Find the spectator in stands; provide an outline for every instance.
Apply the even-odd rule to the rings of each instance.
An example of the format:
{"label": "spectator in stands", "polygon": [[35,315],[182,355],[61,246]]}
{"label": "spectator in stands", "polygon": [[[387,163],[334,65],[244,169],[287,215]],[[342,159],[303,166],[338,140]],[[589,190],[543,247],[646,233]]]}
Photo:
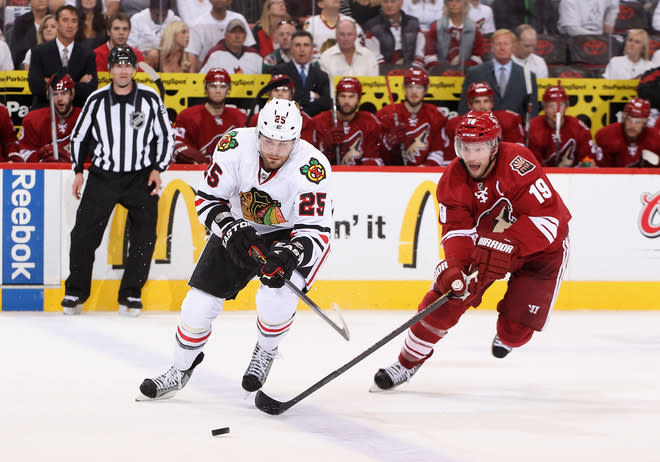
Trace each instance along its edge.
{"label": "spectator in stands", "polygon": [[483,4],[478,0],[470,0],[470,5],[468,11],[469,16],[479,28],[482,34],[492,34],[496,30],[493,12],[490,6]]}
{"label": "spectator in stands", "polygon": [[266,74],[271,73],[273,67],[281,63],[287,63],[291,61],[291,42],[293,35],[296,31],[296,24],[290,20],[288,21],[280,21],[275,27],[273,34],[274,40],[278,43],[279,47],[271,53],[264,57],[263,62],[262,73]]}
{"label": "spectator in stands", "polygon": [[93,50],[102,44],[107,40],[106,29],[106,18],[103,13],[103,0],[76,0],[76,6],[80,19],[80,24],[76,40],[83,46]]}
{"label": "spectator in stands", "polygon": [[627,35],[624,46],[624,55],[611,58],[602,77],[608,79],[637,79],[644,73],[655,66],[649,59],[649,44],[648,33],[642,29],[631,29]]}
{"label": "spectator in stands", "polygon": [[[42,20],[38,29],[37,40],[37,44],[39,44],[50,41],[55,39],[57,35],[57,22],[54,15],[48,13]],[[25,70],[29,70],[32,52],[31,48],[26,54],[21,67]]]}
{"label": "spectator in stands", "polygon": [[593,34],[608,34],[613,32],[613,27],[619,12],[619,0],[561,0],[559,7],[559,12],[558,29],[560,33],[570,36]]}
{"label": "spectator in stands", "polygon": [[79,107],[83,106],[88,97],[97,87],[98,82],[94,52],[82,47],[73,40],[78,30],[79,18],[76,9],[68,5],[60,7],[56,12],[55,16],[57,23],[57,36],[55,40],[38,45],[33,48],[30,67],[28,73],[28,83],[33,96],[32,109],[36,109],[48,105],[46,90],[46,85],[51,76],[62,68],[66,68],[68,73],[75,82],[75,94],[74,105]]}
{"label": "spectator in stands", "polygon": [[653,54],[651,62],[652,62],[654,67],[656,67],[660,66],[660,49],[658,49]]}
{"label": "spectator in stands", "polygon": [[263,58],[273,52],[277,43],[276,38],[274,34],[276,26],[281,22],[291,20],[287,11],[285,1],[283,0],[266,0],[264,4],[260,21],[256,24],[252,30],[252,34],[256,42],[255,47]]}
{"label": "spectator in stands", "polygon": [[0,103],[0,162],[7,162],[22,161],[22,158],[18,155],[19,145],[8,109],[4,105]]}
{"label": "spectator in stands", "polygon": [[[313,38],[314,46],[314,56],[318,57],[325,51],[336,44],[336,29],[340,20],[345,19],[353,19],[340,13],[340,0],[318,0],[317,4],[320,9],[320,13],[307,19],[304,24],[303,29],[311,33]],[[356,24],[356,37],[357,45],[362,45],[365,38],[361,27]]]}
{"label": "spectator in stands", "polygon": [[5,41],[0,39],[0,71],[9,71],[14,70],[14,66],[10,48]]}
{"label": "spectator in stands", "polygon": [[281,63],[273,68],[273,74],[283,74],[289,76],[294,83],[295,89],[294,100],[300,105],[301,109],[313,117],[320,112],[331,108],[329,75],[320,68],[317,62],[312,62],[313,48],[312,35],[307,31],[297,31],[292,37],[292,60],[288,63]]}
{"label": "spectator in stands", "polygon": [[291,16],[292,20],[297,24],[297,28],[301,28],[307,18],[312,15],[312,10],[313,0],[287,0],[287,10]]}
{"label": "spectator in stands", "polygon": [[189,54],[186,50],[189,43],[190,34],[188,25],[181,21],[172,21],[164,29],[159,47],[150,51],[145,57],[145,61],[153,67],[157,72],[176,73],[187,73],[192,71],[192,65]]}
{"label": "spectator in stands", "polygon": [[379,65],[386,64],[390,65],[423,67],[424,61],[424,50],[425,38],[421,31],[419,21],[416,17],[408,15],[401,9],[403,0],[381,0],[381,10],[378,16],[371,18],[365,25],[366,45],[377,57]]}
{"label": "spectator in stands", "polygon": [[232,0],[210,0],[212,7],[209,14],[199,18],[195,23],[191,24],[191,35],[188,50],[191,56],[191,60],[193,64],[193,69],[199,69],[208,54],[210,49],[216,45],[225,38],[226,29],[229,23],[235,19],[241,20],[244,24],[247,34],[244,45],[248,47],[254,46],[256,42],[250,31],[249,26],[244,16],[229,9],[232,3]]}
{"label": "spectator in stands", "polygon": [[[276,98],[292,101],[295,93],[295,87],[293,81],[288,76],[281,74],[272,74],[269,83],[259,93],[265,93],[267,99]],[[313,135],[312,118],[306,112],[301,111],[303,123],[302,125],[301,138],[313,144]],[[256,127],[258,119],[257,114],[252,114],[246,124],[247,126]]]}
{"label": "spectator in stands", "polygon": [[525,80],[523,68],[511,60],[516,39],[515,35],[509,29],[499,29],[491,36],[491,48],[494,58],[479,65],[468,68],[463,84],[463,89],[461,99],[459,103],[459,113],[464,114],[468,109],[466,93],[471,84],[475,82],[487,82],[496,92],[493,110],[501,110],[508,109],[519,114],[523,121],[530,120],[538,114],[538,102],[536,76],[532,72],[530,76],[531,89],[527,90]]}
{"label": "spectator in stands", "polygon": [[515,34],[517,39],[514,48],[514,52],[511,58],[513,62],[523,67],[528,66],[529,70],[535,74],[537,78],[548,78],[548,70],[547,65],[544,59],[538,55],[534,53],[537,45],[537,34],[535,29],[531,26],[527,24],[521,24],[515,30]]}
{"label": "spectator in stands", "polygon": [[543,108],[546,114],[533,118],[530,123],[528,148],[532,151],[543,166],[560,167],[591,166],[599,156],[599,149],[593,141],[589,128],[581,121],[574,117],[565,114],[568,107],[568,96],[559,81],[556,86],[547,87],[543,96]]}
{"label": "spectator in stands", "polygon": [[481,56],[485,53],[480,29],[468,15],[469,7],[469,0],[445,0],[445,14],[437,21],[433,23],[426,37],[424,57],[425,66],[429,69],[434,66],[441,65],[457,66],[462,69],[466,67],[482,63]]}
{"label": "spectator in stands", "polygon": [[[529,23],[532,17],[531,6],[532,2],[528,0],[494,0],[488,5],[492,9],[496,29],[506,29],[513,30],[519,25],[523,23]],[[534,0],[535,2],[541,0]]]}
{"label": "spectator in stands", "polygon": [[53,139],[51,126],[52,122],[50,108],[45,107],[31,111],[23,118],[21,136],[19,143],[20,147],[20,157],[26,162],[64,162],[71,163],[71,157],[69,151],[70,137],[81,110],[73,105],[75,89],[75,84],[72,78],[65,72],[61,71],[52,76],[48,85],[48,91],[52,93],[55,112],[58,153],[58,159],[54,157]]}
{"label": "spectator in stands", "polygon": [[647,100],[635,97],[628,102],[624,109],[623,121],[614,123],[600,129],[596,134],[596,143],[602,151],[602,158],[598,159],[598,165],[602,167],[659,167],[660,143],[660,131],[656,128],[647,126],[647,122],[651,108]]}
{"label": "spectator in stands", "polygon": [[415,17],[419,20],[421,29],[423,34],[427,34],[432,24],[439,18],[443,16],[446,3],[446,0],[403,0],[402,10],[408,14]]}
{"label": "spectator in stands", "polygon": [[350,18],[340,19],[336,27],[336,39],[337,43],[321,54],[320,62],[321,68],[332,77],[337,76],[379,76],[379,71],[377,59],[373,52],[365,47],[360,45],[356,45],[357,33],[357,25],[353,19]]}
{"label": "spectator in stands", "polygon": [[332,165],[383,165],[383,161],[380,156],[379,149],[381,130],[379,121],[373,114],[367,111],[359,111],[362,89],[359,79],[352,77],[345,77],[338,82],[336,88],[336,113],[332,110],[323,112],[313,117],[314,140],[313,144],[327,156]]}
{"label": "spectator in stands", "polygon": [[31,11],[25,14],[18,16],[14,21],[11,31],[8,35],[8,44],[12,53],[14,69],[20,69],[26,54],[31,48],[37,44],[37,26],[49,12],[48,7],[48,0],[31,0],[30,5]]}
{"label": "spectator in stands", "polygon": [[[120,6],[120,0],[101,0],[101,5],[102,13],[107,17],[119,12]],[[77,0],[49,0],[49,9],[52,11],[56,11],[57,8],[65,4],[77,7]],[[147,7],[146,3],[142,9]]]}
{"label": "spectator in stands", "polygon": [[382,133],[381,154],[385,165],[432,166],[446,165],[443,161],[443,146],[442,131],[447,119],[434,104],[424,103],[423,99],[428,90],[429,80],[428,74],[425,70],[417,68],[409,68],[404,75],[404,86],[405,96],[403,102],[387,105],[375,114],[381,123]]}
{"label": "spectator in stands", "polygon": [[655,31],[660,31],[660,2],[658,2],[653,13],[652,20],[651,19],[652,29]]}
{"label": "spectator in stands", "polygon": [[234,107],[226,107],[226,100],[231,88],[231,82],[229,73],[223,69],[214,68],[209,70],[204,79],[207,101],[203,104],[192,106],[183,110],[178,114],[175,125],[175,141],[173,159],[175,163],[200,164],[206,164],[210,161],[218,141],[226,131],[245,126],[246,116],[242,111]]}
{"label": "spectator in stands", "polygon": [[[121,47],[128,46],[127,41],[130,34],[131,27],[131,23],[127,13],[119,12],[109,17],[108,22],[108,41],[95,49],[97,72],[108,72],[108,58],[110,51],[113,47]],[[136,48],[130,47],[136,55],[139,62],[144,61],[144,57],[141,51]]]}
{"label": "spectator in stands", "polygon": [[159,46],[165,28],[170,22],[181,19],[169,8],[170,0],[149,0],[149,7],[135,14],[130,18],[131,24],[131,31],[127,42],[130,47],[139,49],[144,54]]}
{"label": "spectator in stands", "polygon": [[176,0],[177,8],[177,14],[186,24],[191,25],[196,23],[197,19],[209,15],[211,10],[211,5],[209,0]]}
{"label": "spectator in stands", "polygon": [[201,73],[205,73],[214,68],[222,68],[233,74],[239,73],[250,74],[260,74],[263,66],[263,60],[256,49],[252,47],[247,47],[244,45],[249,31],[245,26],[243,21],[239,19],[234,19],[227,26],[225,38],[210,50],[208,55],[200,71]]}

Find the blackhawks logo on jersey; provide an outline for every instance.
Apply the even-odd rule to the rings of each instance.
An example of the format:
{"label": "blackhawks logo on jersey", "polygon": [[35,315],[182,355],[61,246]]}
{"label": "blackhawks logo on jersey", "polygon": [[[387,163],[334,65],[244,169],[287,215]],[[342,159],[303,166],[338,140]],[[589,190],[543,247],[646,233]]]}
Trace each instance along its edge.
{"label": "blackhawks logo on jersey", "polygon": [[238,142],[236,138],[237,132],[233,130],[226,133],[222,136],[217,145],[217,149],[224,152],[225,151],[236,148],[238,146]]}
{"label": "blackhawks logo on jersey", "polygon": [[241,192],[240,197],[241,207],[244,218],[259,224],[272,225],[280,224],[286,222],[281,210],[281,202],[272,199],[268,193],[259,190],[253,187],[249,192]]}
{"label": "blackhawks logo on jersey", "polygon": [[325,169],[321,163],[317,159],[312,157],[307,165],[305,165],[300,168],[300,172],[312,183],[319,184],[322,180],[326,178],[326,173]]}

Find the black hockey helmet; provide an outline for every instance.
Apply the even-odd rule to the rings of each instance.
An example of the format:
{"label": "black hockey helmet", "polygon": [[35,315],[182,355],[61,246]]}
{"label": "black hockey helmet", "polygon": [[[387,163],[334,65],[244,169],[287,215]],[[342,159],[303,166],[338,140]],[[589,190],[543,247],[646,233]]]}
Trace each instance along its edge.
{"label": "black hockey helmet", "polygon": [[137,67],[137,57],[131,48],[127,46],[117,46],[112,48],[108,57],[108,68],[110,69],[113,65],[118,64],[129,64],[134,67]]}

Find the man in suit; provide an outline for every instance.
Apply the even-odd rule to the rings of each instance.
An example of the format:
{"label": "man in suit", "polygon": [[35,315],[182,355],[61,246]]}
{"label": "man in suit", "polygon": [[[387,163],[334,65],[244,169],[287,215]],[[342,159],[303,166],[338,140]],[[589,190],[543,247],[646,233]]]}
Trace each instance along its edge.
{"label": "man in suit", "polygon": [[273,74],[283,74],[291,78],[295,86],[294,100],[300,105],[303,111],[312,116],[331,108],[330,87],[328,74],[320,69],[316,62],[312,63],[313,45],[312,35],[307,31],[298,31],[292,36],[291,49],[292,61],[278,64],[273,70]]}
{"label": "man in suit", "polygon": [[28,82],[33,98],[31,110],[47,106],[48,102],[46,90],[48,79],[60,69],[65,68],[75,83],[75,95],[74,106],[82,107],[90,94],[97,88],[98,82],[95,58],[95,54],[74,42],[74,38],[78,29],[79,17],[75,8],[67,4],[57,9],[55,16],[57,23],[57,36],[55,40],[38,45],[33,48],[31,63],[28,74]]}
{"label": "man in suit", "polygon": [[494,58],[481,64],[467,69],[458,109],[459,115],[468,112],[467,90],[473,82],[485,82],[495,89],[494,110],[510,110],[519,114],[524,122],[538,115],[537,83],[535,74],[530,71],[531,92],[528,96],[523,68],[512,61],[511,57],[513,53],[514,45],[516,38],[514,33],[507,29],[499,29],[491,36],[491,48]]}

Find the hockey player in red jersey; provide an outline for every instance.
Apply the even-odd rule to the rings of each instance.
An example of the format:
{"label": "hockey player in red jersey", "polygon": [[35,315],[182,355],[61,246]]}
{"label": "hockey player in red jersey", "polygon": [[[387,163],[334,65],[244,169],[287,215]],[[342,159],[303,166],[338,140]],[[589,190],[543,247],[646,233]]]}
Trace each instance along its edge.
{"label": "hockey player in red jersey", "polygon": [[435,105],[423,101],[428,89],[429,81],[428,73],[424,69],[412,68],[405,72],[404,77],[405,98],[403,102],[387,105],[375,114],[381,124],[383,133],[381,151],[385,165],[435,166],[444,165],[442,149],[443,145],[442,131],[447,119],[438,109]]}
{"label": "hockey player in red jersey", "polygon": [[[278,98],[292,101],[295,90],[295,85],[292,79],[286,75],[282,74],[273,74],[268,83],[261,92],[266,92],[269,98]],[[303,119],[301,138],[311,143],[313,142],[313,136],[312,119],[308,114],[301,110],[301,114]],[[248,126],[253,127],[257,126],[257,116],[253,115],[248,122]]]}
{"label": "hockey player in red jersey", "polygon": [[4,105],[0,103],[0,162],[7,162],[21,161],[23,160],[18,154],[19,148],[19,144],[15,133],[14,128],[8,109]]}
{"label": "hockey player in red jersey", "polygon": [[573,167],[579,165],[587,165],[597,157],[598,149],[592,138],[589,128],[577,118],[565,114],[568,107],[568,96],[559,81],[556,86],[547,87],[543,96],[543,108],[546,115],[540,115],[530,120],[529,137],[529,148],[543,166],[560,167]]}
{"label": "hockey player in red jersey", "polygon": [[[469,87],[467,93],[467,102],[470,110],[479,112],[492,111],[495,116],[500,124],[502,131],[502,140],[506,142],[524,144],[524,129],[522,124],[522,120],[519,114],[510,110],[505,110],[491,111],[494,105],[494,91],[487,82],[474,82]],[[443,145],[444,159],[445,163],[447,164],[456,157],[454,149],[454,142],[455,130],[463,116],[459,115],[448,120],[444,128],[443,135],[444,147]]]}
{"label": "hockey player in red jersey", "polygon": [[319,148],[325,154],[332,164],[351,165],[383,165],[383,160],[380,156],[379,148],[381,133],[381,128],[378,119],[370,112],[358,110],[362,92],[361,82],[355,77],[344,77],[336,84],[336,124],[333,110],[325,111],[313,117],[313,144]]}
{"label": "hockey player in red jersey", "polygon": [[524,146],[500,141],[502,133],[496,118],[491,112],[479,113],[471,111],[465,115],[457,129],[455,139],[457,156],[440,178],[436,192],[445,258],[436,268],[432,289],[425,295],[418,308],[422,310],[442,295],[451,291],[451,296],[446,303],[410,328],[397,361],[390,366],[379,370],[375,375],[375,390],[390,389],[407,381],[432,354],[434,346],[460,318],[470,306],[479,306],[483,293],[493,282],[510,274],[506,293],[497,306],[498,314],[496,334],[492,343],[492,355],[501,359],[515,348],[526,344],[535,332],[543,329],[552,310],[566,266],[568,254],[568,225],[571,215],[532,153]]}
{"label": "hockey player in red jersey", "polygon": [[646,126],[651,109],[650,104],[647,100],[635,97],[628,102],[624,109],[623,121],[614,123],[600,129],[596,135],[596,143],[602,151],[602,157],[596,159],[600,167],[658,167],[660,151],[660,129]]}
{"label": "hockey player in red jersey", "polygon": [[226,106],[226,99],[231,89],[231,80],[229,74],[223,69],[214,68],[209,70],[205,77],[205,89],[207,96],[207,100],[204,104],[196,105],[181,111],[176,118],[175,130],[174,162],[192,164],[208,164],[217,143],[224,133],[232,129],[245,126],[246,116],[240,109]]}
{"label": "hockey player in red jersey", "polygon": [[51,113],[49,107],[40,108],[29,112],[23,119],[23,127],[19,141],[19,155],[25,162],[72,162],[69,150],[71,133],[82,109],[72,106],[75,94],[75,82],[68,74],[58,73],[49,79],[48,91],[52,93],[56,118],[56,127],[58,151],[58,159],[55,159],[52,138]]}

